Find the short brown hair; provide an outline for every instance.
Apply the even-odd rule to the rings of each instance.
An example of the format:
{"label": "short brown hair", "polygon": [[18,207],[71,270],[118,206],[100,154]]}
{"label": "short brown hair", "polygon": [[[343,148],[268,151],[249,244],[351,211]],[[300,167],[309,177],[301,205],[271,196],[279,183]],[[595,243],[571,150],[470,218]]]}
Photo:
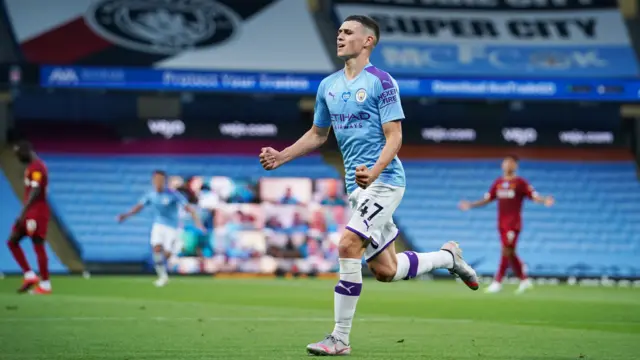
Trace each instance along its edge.
{"label": "short brown hair", "polygon": [[347,17],[344,21],[354,21],[359,23],[368,29],[374,32],[376,39],[374,46],[379,42],[380,36],[380,29],[378,24],[373,18],[363,15],[352,15]]}
{"label": "short brown hair", "polygon": [[512,159],[514,162],[519,163],[519,157],[517,155],[513,154],[510,154],[506,156],[505,159]]}

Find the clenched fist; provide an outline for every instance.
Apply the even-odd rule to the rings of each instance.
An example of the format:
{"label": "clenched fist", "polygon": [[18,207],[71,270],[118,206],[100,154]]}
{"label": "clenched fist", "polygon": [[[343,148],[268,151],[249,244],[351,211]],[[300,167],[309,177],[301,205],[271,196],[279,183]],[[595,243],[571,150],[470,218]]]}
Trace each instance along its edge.
{"label": "clenched fist", "polygon": [[261,149],[260,157],[260,162],[265,170],[273,170],[282,165],[281,154],[280,152],[270,147],[266,147]]}
{"label": "clenched fist", "polygon": [[368,169],[366,165],[357,165],[355,173],[355,180],[357,185],[362,188],[365,189],[372,183],[376,180],[377,176],[374,175],[370,169]]}

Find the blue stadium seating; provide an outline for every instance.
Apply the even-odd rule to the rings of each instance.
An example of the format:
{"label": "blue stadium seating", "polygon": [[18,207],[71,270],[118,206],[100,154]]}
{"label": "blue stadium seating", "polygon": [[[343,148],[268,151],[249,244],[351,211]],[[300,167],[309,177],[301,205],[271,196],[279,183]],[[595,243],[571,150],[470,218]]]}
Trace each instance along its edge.
{"label": "blue stadium seating", "polygon": [[[618,276],[640,276],[640,187],[633,162],[597,163],[522,161],[520,173],[541,193],[554,195],[558,204],[551,208],[527,202],[524,212],[524,227],[519,243],[520,253],[530,273],[545,276],[561,275]],[[463,245],[465,257],[478,268],[479,274],[492,275],[499,261],[500,247],[497,233],[496,204],[463,213],[456,208],[461,199],[475,200],[481,198],[491,184],[500,174],[500,161],[404,161],[408,184],[404,199],[397,213],[397,222],[415,247],[421,250],[432,250],[441,245],[444,240],[455,239]]]}
{"label": "blue stadium seating", "polygon": [[44,154],[43,158],[47,162],[51,180],[51,196],[54,207],[60,217],[81,247],[82,257],[85,261],[100,262],[118,261],[123,262],[143,262],[148,260],[151,255],[148,241],[151,222],[150,211],[144,211],[120,225],[116,225],[116,216],[132,207],[150,186],[150,174],[156,169],[183,176],[198,175],[207,176],[226,176],[240,178],[256,178],[268,176],[287,177],[297,177],[304,176],[314,178],[337,177],[338,173],[334,168],[324,163],[320,156],[312,156],[297,160],[280,169],[276,172],[267,172],[262,169],[256,157],[236,156],[77,156]]}
{"label": "blue stadium seating", "polygon": [[[21,204],[11,187],[3,172],[0,170],[0,212],[4,215],[0,217],[0,233],[3,239],[7,239],[11,231],[13,223],[21,210]],[[7,273],[20,273],[21,270],[13,258],[4,240],[0,245],[0,271]],[[49,263],[49,269],[51,273],[67,273],[68,269],[62,264],[57,256],[47,244]],[[36,256],[30,241],[23,241],[22,246],[28,261],[35,271],[37,271],[37,261]]]}
{"label": "blue stadium seating", "polygon": [[[630,162],[600,163],[522,161],[521,172],[542,194],[553,194],[557,200],[556,206],[550,209],[530,203],[525,204],[524,229],[519,243],[520,253],[531,274],[542,275],[640,276],[640,220],[640,184],[636,178],[634,164]],[[337,172],[318,157],[310,157],[299,160],[274,172],[264,172],[254,157],[182,156],[169,157],[131,156],[102,157],[45,155],[51,174],[51,196],[60,216],[82,247],[83,259],[94,261],[145,261],[151,256],[148,244],[149,214],[144,213],[119,226],[115,225],[115,216],[132,205],[149,185],[149,173],[156,168],[183,175],[199,174],[207,176],[220,175],[236,177],[286,176],[337,177]],[[481,198],[495,178],[500,175],[499,160],[487,161],[405,161],[408,186],[404,199],[396,215],[396,221],[416,249],[428,251],[438,248],[445,240],[454,239],[461,242],[467,259],[476,266],[481,274],[492,275],[499,260],[499,241],[497,237],[495,204],[465,213],[459,211],[456,206],[460,200]]]}

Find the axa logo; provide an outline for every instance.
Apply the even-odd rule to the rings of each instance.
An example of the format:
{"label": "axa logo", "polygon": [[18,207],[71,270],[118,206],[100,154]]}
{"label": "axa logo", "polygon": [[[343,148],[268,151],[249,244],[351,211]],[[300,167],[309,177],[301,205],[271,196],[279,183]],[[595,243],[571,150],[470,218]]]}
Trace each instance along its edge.
{"label": "axa logo", "polygon": [[79,78],[75,70],[70,68],[55,68],[51,73],[48,78],[48,83],[69,84],[74,84],[79,82]]}

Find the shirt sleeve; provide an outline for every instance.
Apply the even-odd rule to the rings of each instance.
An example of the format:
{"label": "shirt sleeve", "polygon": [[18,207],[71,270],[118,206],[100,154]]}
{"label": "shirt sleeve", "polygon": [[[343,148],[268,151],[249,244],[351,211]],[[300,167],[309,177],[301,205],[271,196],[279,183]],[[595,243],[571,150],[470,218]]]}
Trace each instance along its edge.
{"label": "shirt sleeve", "polygon": [[527,180],[523,179],[521,179],[520,185],[523,196],[529,199],[532,199],[538,195],[535,189]]}
{"label": "shirt sleeve", "polygon": [[181,193],[177,191],[172,192],[176,202],[176,203],[182,207],[188,207],[189,203],[186,197]]}
{"label": "shirt sleeve", "polygon": [[325,93],[325,81],[323,81],[318,88],[316,98],[314,109],[314,120],[313,124],[318,127],[326,128],[331,126],[331,118],[329,110],[326,102]]}
{"label": "shirt sleeve", "polygon": [[375,84],[376,96],[378,108],[380,116],[380,120],[382,124],[392,121],[403,120],[405,117],[401,103],[399,88],[396,80],[389,76],[388,79],[383,79]]}
{"label": "shirt sleeve", "polygon": [[486,193],[485,194],[484,198],[488,200],[495,200],[497,196],[497,193],[498,181],[494,181],[494,182],[491,186],[488,192]]}
{"label": "shirt sleeve", "polygon": [[151,198],[150,193],[145,193],[140,199],[138,202],[139,205],[146,206],[150,204]]}

